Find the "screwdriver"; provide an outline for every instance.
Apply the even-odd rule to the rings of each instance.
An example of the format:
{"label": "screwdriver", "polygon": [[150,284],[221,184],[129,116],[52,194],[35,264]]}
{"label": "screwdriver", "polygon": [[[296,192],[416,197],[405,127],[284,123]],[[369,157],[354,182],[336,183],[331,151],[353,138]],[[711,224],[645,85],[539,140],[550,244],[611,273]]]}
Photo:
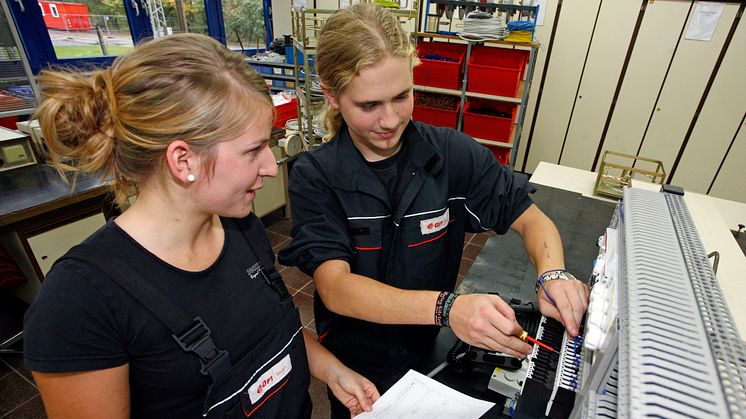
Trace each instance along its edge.
{"label": "screwdriver", "polygon": [[539,345],[539,346],[552,352],[556,351],[551,347],[542,342],[541,342],[534,338],[528,335],[528,332],[524,330],[519,337],[519,339],[525,342],[526,341]]}

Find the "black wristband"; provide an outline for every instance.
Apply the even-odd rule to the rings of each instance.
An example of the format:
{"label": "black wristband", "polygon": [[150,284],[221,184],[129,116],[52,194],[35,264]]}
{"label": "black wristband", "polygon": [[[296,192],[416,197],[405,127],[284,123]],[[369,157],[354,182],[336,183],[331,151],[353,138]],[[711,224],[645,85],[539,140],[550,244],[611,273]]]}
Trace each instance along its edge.
{"label": "black wristband", "polygon": [[456,299],[460,294],[454,293],[449,293],[444,303],[443,307],[442,322],[444,327],[450,327],[449,317],[450,311]]}

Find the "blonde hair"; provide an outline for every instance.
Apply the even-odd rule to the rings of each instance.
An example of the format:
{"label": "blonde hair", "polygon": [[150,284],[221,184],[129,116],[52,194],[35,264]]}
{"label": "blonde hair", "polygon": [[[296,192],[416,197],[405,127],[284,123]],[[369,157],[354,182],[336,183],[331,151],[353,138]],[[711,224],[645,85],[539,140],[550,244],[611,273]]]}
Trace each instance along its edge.
{"label": "blonde hair", "polygon": [[124,202],[130,189],[136,187],[158,171],[165,161],[162,155],[173,140],[183,140],[202,156],[210,173],[214,166],[213,146],[219,142],[240,135],[262,108],[274,109],[265,81],[246,63],[243,54],[231,52],[223,45],[207,36],[195,34],[177,34],[142,44],[129,53],[117,58],[108,69],[95,71],[90,77],[79,72],[45,70],[40,75],[42,99],[36,113],[52,156],[52,164],[61,171],[86,172],[112,178],[117,203]]}
{"label": "blonde hair", "polygon": [[[362,69],[375,64],[384,58],[389,56],[409,58],[413,68],[419,62],[414,48],[396,16],[389,11],[369,3],[361,3],[336,12],[327,20],[320,33],[316,58],[316,67],[320,80],[333,95],[338,97],[340,93]],[[327,103],[325,107],[324,123],[326,128],[330,133],[327,139],[335,136],[339,132],[343,119],[339,111],[334,109]]]}

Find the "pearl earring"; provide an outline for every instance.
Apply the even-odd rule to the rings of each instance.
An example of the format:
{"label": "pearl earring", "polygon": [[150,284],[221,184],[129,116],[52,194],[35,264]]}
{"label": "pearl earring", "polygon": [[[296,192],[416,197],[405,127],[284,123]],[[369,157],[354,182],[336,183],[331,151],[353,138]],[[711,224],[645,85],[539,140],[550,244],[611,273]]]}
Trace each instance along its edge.
{"label": "pearl earring", "polygon": [[189,175],[188,173],[187,179],[189,183],[190,181],[190,183],[195,181],[196,179],[195,175],[190,173]]}

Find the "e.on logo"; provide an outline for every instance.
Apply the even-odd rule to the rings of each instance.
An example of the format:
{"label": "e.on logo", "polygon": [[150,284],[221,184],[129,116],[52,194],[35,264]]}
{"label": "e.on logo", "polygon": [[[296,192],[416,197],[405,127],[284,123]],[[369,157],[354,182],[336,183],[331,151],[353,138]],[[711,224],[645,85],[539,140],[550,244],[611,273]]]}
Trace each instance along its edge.
{"label": "e.on logo", "polygon": [[253,383],[249,387],[247,391],[252,404],[256,403],[267,391],[282,381],[283,378],[289,374],[292,369],[292,365],[290,356],[288,353],[285,357],[263,374]]}
{"label": "e.on logo", "polygon": [[426,226],[428,230],[437,229],[435,228],[440,229],[445,223],[445,221],[441,221],[443,220],[434,223],[430,223]]}
{"label": "e.on logo", "polygon": [[272,384],[274,383],[274,376],[270,376],[266,379],[262,380],[262,381],[257,388],[257,395],[261,396],[261,394],[264,390],[266,388]]}
{"label": "e.on logo", "polygon": [[449,219],[449,209],[445,209],[447,210],[440,216],[420,221],[421,234],[425,235],[434,233],[442,230],[448,225]]}

